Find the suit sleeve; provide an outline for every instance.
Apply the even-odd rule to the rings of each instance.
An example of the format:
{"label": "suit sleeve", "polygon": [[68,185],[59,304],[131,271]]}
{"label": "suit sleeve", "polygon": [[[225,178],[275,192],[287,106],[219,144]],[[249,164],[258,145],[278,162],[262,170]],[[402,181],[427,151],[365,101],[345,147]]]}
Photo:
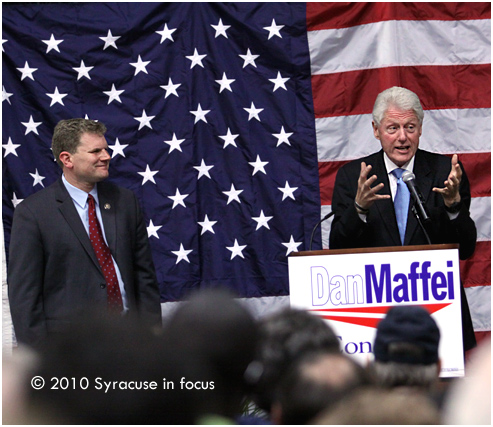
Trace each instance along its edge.
{"label": "suit sleeve", "polygon": [[16,207],[12,226],[9,250],[8,281],[9,300],[13,324],[18,342],[36,346],[47,336],[46,321],[43,304],[44,254],[39,224],[34,215],[26,204],[22,203]]}
{"label": "suit sleeve", "polygon": [[337,172],[332,201],[332,210],[334,213],[329,240],[329,249],[353,248],[360,247],[362,241],[362,237],[368,225],[360,218],[355,208],[354,203],[356,195],[357,183],[358,177],[353,175],[348,169],[343,167]]}
{"label": "suit sleeve", "polygon": [[439,230],[439,243],[459,243],[459,257],[463,260],[471,257],[475,250],[477,235],[476,225],[470,215],[470,207],[471,201],[470,186],[468,178],[462,164],[460,164],[463,172],[460,189],[461,199],[461,209],[458,216],[454,220],[450,220],[443,203],[438,213],[440,219],[438,227],[435,229]]}

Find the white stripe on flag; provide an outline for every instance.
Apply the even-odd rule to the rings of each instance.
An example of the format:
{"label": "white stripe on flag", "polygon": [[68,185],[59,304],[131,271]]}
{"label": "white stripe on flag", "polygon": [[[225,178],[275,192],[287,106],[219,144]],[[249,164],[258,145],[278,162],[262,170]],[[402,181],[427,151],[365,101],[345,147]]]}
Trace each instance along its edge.
{"label": "white stripe on flag", "polygon": [[476,332],[483,331],[491,331],[491,286],[474,286],[465,288],[466,295],[471,313],[474,329]]}
{"label": "white stripe on flag", "polygon": [[[452,109],[426,110],[423,126],[423,134],[420,140],[420,148],[442,154],[487,152],[491,151],[491,110],[487,108],[473,109]],[[358,115],[318,118],[315,122],[316,126],[318,161],[341,161],[359,158],[377,151],[381,148],[380,143],[374,138],[371,125],[372,121],[371,113]],[[474,134],[470,133],[473,128]]]}
{"label": "white stripe on flag", "polygon": [[491,197],[476,197],[471,199],[471,205],[470,209],[471,217],[474,221],[476,225],[477,229],[477,241],[491,241]]}
{"label": "white stripe on flag", "polygon": [[310,31],[308,35],[312,67],[312,74],[325,74],[365,69],[372,69],[392,66],[431,65],[484,64],[490,63],[491,54],[490,37],[490,20],[444,21],[385,21],[347,28]]}

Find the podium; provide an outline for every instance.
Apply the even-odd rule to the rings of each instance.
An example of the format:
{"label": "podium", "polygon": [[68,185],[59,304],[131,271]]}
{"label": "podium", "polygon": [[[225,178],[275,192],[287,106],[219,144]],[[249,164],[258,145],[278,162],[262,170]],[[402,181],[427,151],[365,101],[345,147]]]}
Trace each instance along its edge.
{"label": "podium", "polygon": [[291,307],[306,310],[325,319],[340,339],[341,351],[351,356],[364,365],[373,358],[372,347],[378,323],[393,305],[419,305],[426,308],[437,323],[440,330],[439,354],[442,364],[441,377],[464,377],[460,289],[460,275],[458,245],[454,244],[436,245],[410,246],[292,252],[288,258],[290,297]]}

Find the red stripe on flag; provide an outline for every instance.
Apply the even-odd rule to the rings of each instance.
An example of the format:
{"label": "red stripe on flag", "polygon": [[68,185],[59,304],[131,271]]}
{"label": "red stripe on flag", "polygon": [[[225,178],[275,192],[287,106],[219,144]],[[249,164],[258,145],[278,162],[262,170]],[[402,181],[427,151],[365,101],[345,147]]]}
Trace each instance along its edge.
{"label": "red stripe on flag", "polygon": [[415,92],[419,97],[425,110],[433,109],[470,108],[491,108],[491,64],[475,64],[473,65],[441,66],[424,66],[392,67],[352,71],[342,73],[324,74],[312,76],[312,85],[315,114],[316,118],[371,113],[377,94],[391,86],[403,86]]}
{"label": "red stripe on flag", "polygon": [[473,256],[466,260],[460,262],[461,277],[463,282],[464,287],[485,286],[490,286],[491,282],[491,241],[478,241],[476,244],[476,248]]}
{"label": "red stripe on flag", "polygon": [[332,162],[319,162],[318,166],[319,172],[319,183],[320,189],[321,205],[331,205],[332,198],[335,182],[336,175],[339,168],[349,161],[334,161]]}
{"label": "red stripe on flag", "polygon": [[470,183],[471,189],[471,197],[491,197],[491,155],[490,151],[485,153],[465,153],[459,154],[459,159],[462,163]]}
{"label": "red stripe on flag", "polygon": [[409,2],[379,2],[373,3],[363,2],[341,3],[307,2],[307,22],[308,30],[316,30],[345,28],[382,21],[397,20],[457,20],[490,19],[491,15],[491,6],[489,2],[479,3],[459,3],[445,2],[435,3],[425,2],[421,3]]}

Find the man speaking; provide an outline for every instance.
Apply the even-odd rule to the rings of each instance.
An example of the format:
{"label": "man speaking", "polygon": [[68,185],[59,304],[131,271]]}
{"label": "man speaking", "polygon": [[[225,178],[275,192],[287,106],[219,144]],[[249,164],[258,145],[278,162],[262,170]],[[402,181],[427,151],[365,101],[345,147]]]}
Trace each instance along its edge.
{"label": "man speaking", "polygon": [[[329,243],[330,249],[454,243],[459,243],[459,259],[467,259],[474,253],[477,237],[476,228],[469,211],[471,200],[469,182],[466,174],[456,154],[451,158],[419,149],[424,113],[418,95],[402,87],[393,87],[382,92],[377,96],[373,110],[373,131],[375,138],[380,141],[382,149],[378,152],[344,165],[337,173],[332,202],[333,219]],[[475,338],[465,293],[461,286],[464,350],[475,347]],[[413,213],[415,196],[420,198],[421,208],[417,210],[418,216]]]}

